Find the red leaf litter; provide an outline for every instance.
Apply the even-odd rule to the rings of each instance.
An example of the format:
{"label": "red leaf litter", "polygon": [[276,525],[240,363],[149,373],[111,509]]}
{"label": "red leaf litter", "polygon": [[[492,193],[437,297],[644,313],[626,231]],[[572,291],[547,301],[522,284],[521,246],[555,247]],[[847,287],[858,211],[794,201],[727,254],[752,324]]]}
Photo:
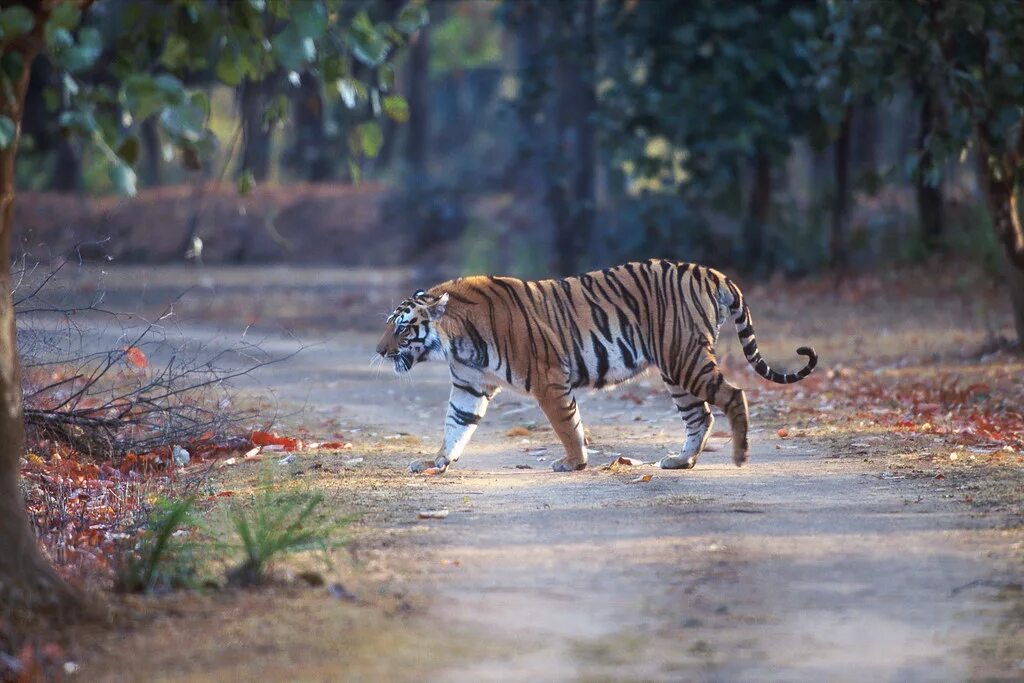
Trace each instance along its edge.
{"label": "red leaf litter", "polygon": [[[192,474],[200,474],[217,460],[231,461],[253,450],[299,451],[304,449],[341,450],[351,448],[351,444],[341,441],[308,444],[297,438],[256,430],[247,437],[219,438],[212,431],[186,442],[161,446],[143,453],[129,453],[110,459],[102,460],[77,452],[62,444],[45,439],[29,444],[29,450],[20,464],[28,514],[44,547],[59,570],[73,582],[88,582],[110,585],[116,568],[112,564],[121,549],[130,545],[146,512],[158,497],[170,495]],[[188,466],[175,466],[173,446],[179,446],[189,452]],[[215,497],[234,497],[234,491],[221,491]],[[132,364],[145,358],[140,351]]]}
{"label": "red leaf litter", "polygon": [[134,346],[124,347],[125,358],[128,363],[138,369],[145,369],[149,367],[149,363],[148,359],[142,350]]}
{"label": "red leaf litter", "polygon": [[177,444],[190,452],[190,464],[184,468],[175,466],[170,446],[162,446],[145,453],[129,453],[111,460],[97,460],[72,450],[64,445],[45,440],[30,444],[30,450],[21,463],[21,477],[26,496],[26,510],[44,547],[59,570],[74,583],[93,580],[105,585],[113,579],[112,560],[137,531],[138,524],[157,497],[172,493],[182,474],[201,472],[209,461],[238,452],[249,446],[246,440],[236,438],[216,441],[211,432],[193,441]]}
{"label": "red leaf litter", "polygon": [[249,438],[253,446],[272,447],[277,446],[286,451],[301,450],[303,445],[301,440],[289,437],[284,437],[264,431],[254,431]]}
{"label": "red leaf litter", "polygon": [[962,384],[957,376],[942,374],[906,381],[901,376],[860,372],[831,372],[814,375],[795,387],[789,406],[791,412],[806,412],[824,416],[839,415],[907,435],[926,434],[948,445],[998,449],[1005,448],[1020,453],[1024,450],[1024,405],[1014,398],[1013,385],[1004,381],[999,387],[980,382]]}

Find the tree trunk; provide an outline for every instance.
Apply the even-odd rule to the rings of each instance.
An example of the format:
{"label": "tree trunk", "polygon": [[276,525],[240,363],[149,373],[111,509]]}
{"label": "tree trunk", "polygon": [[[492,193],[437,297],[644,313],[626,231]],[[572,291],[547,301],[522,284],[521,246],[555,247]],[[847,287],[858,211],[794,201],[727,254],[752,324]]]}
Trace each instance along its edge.
{"label": "tree trunk", "polygon": [[163,181],[163,160],[158,128],[155,117],[151,117],[141,123],[141,140],[143,149],[142,162],[142,176],[147,187],[159,187]]}
{"label": "tree trunk", "polygon": [[768,264],[764,263],[764,253],[766,230],[770,214],[772,195],[771,160],[765,152],[759,151],[754,158],[753,180],[748,205],[748,214],[744,226],[744,241],[746,248],[746,265],[749,270],[762,275]]}
{"label": "tree trunk", "polygon": [[[409,109],[408,129],[404,149],[405,170],[404,174],[405,200],[410,207],[409,220],[415,239],[410,242],[411,249],[420,253],[436,244],[438,232],[446,232],[438,225],[436,209],[439,201],[446,201],[430,192],[428,167],[430,131],[429,48],[430,31],[428,26],[424,26],[414,35],[408,59],[407,72],[408,81],[406,97]],[[426,271],[425,276],[434,274]]]}
{"label": "tree trunk", "polygon": [[53,134],[52,121],[45,99],[45,90],[54,85],[53,68],[47,58],[34,59],[30,69],[30,76],[23,107],[23,129],[20,134],[33,137],[35,151],[49,156],[52,160],[49,188],[61,192],[74,192],[81,189],[82,181],[81,160],[79,151],[74,143],[62,133]]}
{"label": "tree trunk", "polygon": [[831,222],[830,249],[830,266],[836,269],[844,269],[848,263],[847,240],[847,216],[849,197],[849,163],[851,143],[851,130],[852,108],[848,106],[841,124],[839,134],[834,144],[834,193]]}
{"label": "tree trunk", "polygon": [[291,157],[295,170],[305,175],[309,182],[324,182],[330,180],[333,176],[332,154],[327,141],[325,129],[326,103],[322,96],[319,82],[313,74],[306,72],[301,75],[300,85],[295,91],[293,102],[295,142]]}
{"label": "tree trunk", "polygon": [[266,128],[264,118],[271,76],[264,81],[256,82],[245,79],[239,89],[239,98],[240,116],[242,120],[242,162],[241,169],[251,171],[255,180],[260,183],[268,178],[270,166],[271,142],[270,135]]}
{"label": "tree trunk", "polygon": [[941,181],[933,185],[926,182],[926,171],[935,163],[927,147],[928,138],[933,134],[937,120],[937,103],[935,95],[931,91],[918,88],[923,97],[921,105],[917,143],[920,154],[919,170],[914,179],[918,215],[926,245],[933,250],[940,247],[943,233],[943,196]]}
{"label": "tree trunk", "polygon": [[1019,346],[1024,350],[1024,269],[1016,265],[1007,258],[1006,260],[1007,286],[1009,290],[1013,317]]}
{"label": "tree trunk", "polygon": [[993,147],[983,124],[977,130],[978,144],[979,174],[982,180],[996,237],[1002,246],[1006,264],[1007,280],[1019,344],[1024,348],[1024,232],[1022,228],[1018,195],[1017,175],[1013,169],[1014,164],[998,159],[994,160],[1004,168],[998,175],[993,167],[992,152]]}
{"label": "tree trunk", "polygon": [[408,71],[408,88],[407,97],[409,108],[408,131],[405,148],[405,158],[411,179],[416,182],[426,174],[429,150],[429,132],[430,128],[429,111],[429,43],[430,33],[428,25],[418,31],[409,54]]}
{"label": "tree trunk", "polygon": [[595,265],[590,260],[596,214],[596,134],[594,118],[597,109],[596,88],[596,0],[584,0],[581,15],[582,26],[579,35],[581,43],[581,52],[577,61],[576,92],[576,134],[573,229],[577,259],[583,257],[588,261],[584,265],[588,267]]}
{"label": "tree trunk", "polygon": [[853,128],[851,132],[851,166],[855,171],[855,177],[866,172],[876,173],[878,168],[878,123],[879,115],[878,108],[872,101],[865,101],[857,108],[857,112],[851,123]]}
{"label": "tree trunk", "polygon": [[82,183],[81,161],[79,153],[72,141],[67,138],[62,138],[57,141],[56,153],[51,178],[51,189],[60,192],[76,192],[81,189]]}
{"label": "tree trunk", "polygon": [[539,217],[536,208],[544,199],[543,185],[544,173],[538,151],[544,147],[544,132],[535,117],[542,101],[534,94],[543,90],[548,74],[546,69],[539,68],[541,46],[544,34],[540,5],[534,0],[525,0],[514,5],[515,29],[516,74],[520,85],[515,105],[516,123],[513,133],[520,142],[514,146],[513,154],[505,172],[508,184],[512,190],[512,202],[506,217],[506,225],[498,237],[495,265],[500,272],[512,272],[516,253],[516,247],[524,243],[547,247],[547,239],[550,234],[549,225]]}
{"label": "tree trunk", "polygon": [[594,0],[557,6],[554,12],[561,38],[567,41],[572,40],[572,47],[557,55],[556,70],[558,99],[556,117],[556,172],[550,180],[548,199],[555,226],[555,270],[562,275],[570,275],[580,267],[588,250],[593,230],[596,161],[594,115],[596,107],[595,82],[595,42],[594,31],[595,11]]}
{"label": "tree trunk", "polygon": [[[569,180],[575,131],[573,125],[576,120],[576,99],[579,90],[575,82],[578,77],[574,63],[568,55],[562,52],[555,57],[556,67],[557,101],[555,119],[555,147],[552,154],[555,160],[553,171],[548,177],[547,201],[554,225],[554,249],[552,266],[557,276],[561,277],[573,275],[576,271],[577,259],[574,225],[572,221],[573,199]],[[575,9],[574,5],[557,6],[554,12],[559,32],[562,36],[571,27],[572,15]]]}
{"label": "tree trunk", "polygon": [[[78,596],[56,573],[52,566],[40,553],[34,533],[25,513],[24,503],[19,486],[19,465],[24,449],[24,431],[20,377],[17,350],[17,337],[12,297],[11,256],[10,247],[13,228],[13,204],[17,137],[6,150],[0,151],[0,606],[62,611],[81,606]],[[34,40],[20,50],[25,67],[8,95],[0,93],[0,113],[10,118],[20,130],[30,65],[35,54],[39,38],[38,30]]]}

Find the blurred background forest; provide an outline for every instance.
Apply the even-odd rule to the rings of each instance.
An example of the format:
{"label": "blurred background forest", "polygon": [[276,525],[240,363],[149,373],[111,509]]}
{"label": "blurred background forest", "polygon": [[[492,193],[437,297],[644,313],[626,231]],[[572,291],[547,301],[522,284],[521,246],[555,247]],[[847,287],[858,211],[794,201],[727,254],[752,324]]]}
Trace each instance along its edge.
{"label": "blurred background forest", "polygon": [[[137,170],[138,196],[128,201],[116,193],[125,178],[110,171],[109,151],[68,131],[82,125],[78,108],[54,117],[80,90],[108,88],[113,98],[145,99],[147,85],[121,80],[123,28],[135,21],[172,21],[161,3],[108,0],[91,6],[80,31],[95,31],[97,57],[72,78],[40,57],[32,68],[17,170],[16,245],[38,256],[67,255],[81,242],[84,256],[131,262],[174,262],[190,257],[209,263],[427,264],[440,271],[489,271],[531,276],[562,274],[653,255],[702,262],[759,276],[884,267],[951,256],[999,279],[1005,261],[984,194],[986,168],[1019,170],[1021,150],[1020,16],[1013,3],[780,0],[749,2],[642,0],[429,0],[409,6],[401,0],[355,0],[341,4],[341,25],[412,23],[407,46],[356,60],[347,76],[334,79],[285,57],[261,78],[242,50],[223,49],[191,64],[177,34],[156,47],[151,72],[182,72],[185,87],[206,93],[211,137],[183,153],[156,107],[131,120],[100,112],[93,123],[121,142],[115,151]],[[1024,308],[1021,269],[1016,269],[1017,310]]]}

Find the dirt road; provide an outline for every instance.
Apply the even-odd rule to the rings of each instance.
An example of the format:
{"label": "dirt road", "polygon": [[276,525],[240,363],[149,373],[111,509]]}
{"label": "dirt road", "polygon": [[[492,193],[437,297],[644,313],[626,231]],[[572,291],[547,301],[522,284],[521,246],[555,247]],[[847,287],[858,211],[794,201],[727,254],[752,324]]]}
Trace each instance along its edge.
{"label": "dirt road", "polygon": [[[555,475],[548,465],[561,455],[556,438],[532,401],[507,393],[499,395],[462,459],[442,477],[411,477],[405,463],[437,450],[448,393],[446,368],[421,365],[402,378],[370,365],[376,336],[358,332],[310,332],[299,338],[250,330],[248,336],[274,355],[306,348],[288,363],[265,368],[247,390],[276,400],[291,429],[342,431],[355,447],[342,453],[299,455],[291,475],[324,492],[341,513],[363,514],[350,547],[356,566],[341,579],[364,599],[358,604],[324,598],[323,590],[171,597],[176,615],[101,642],[81,672],[88,680],[252,680],[541,680],[1013,680],[1024,676],[1024,534],[1005,509],[989,511],[967,504],[958,484],[927,472],[873,428],[855,425],[856,450],[819,434],[780,438],[780,400],[752,399],[751,463],[739,470],[731,464],[724,417],[719,416],[709,448],[693,471],[661,471],[649,465],[611,471],[599,469],[620,454],[649,463],[682,446],[683,427],[657,379],[646,377],[610,391],[580,395],[581,414],[592,435],[591,469]],[[868,341],[853,333],[882,327],[870,302],[850,314],[850,326],[820,322],[828,306],[808,317],[763,296],[769,358],[795,347],[780,329],[821,347],[824,373],[833,359],[879,358],[890,343],[897,354],[933,342],[956,346],[976,343],[977,330],[953,330],[959,309],[951,304],[922,321],[946,331],[934,336],[909,325]],[[320,290],[294,290],[238,270],[217,277],[263,289],[258,295],[206,297],[219,308],[200,319],[246,321],[271,311],[279,320],[323,320],[330,300]],[[225,468],[221,488],[258,478],[257,467]],[[178,332],[189,338],[219,344],[211,326],[185,323]],[[728,372],[731,382],[748,389],[761,381],[746,366]],[[444,520],[417,520],[417,510],[448,509]],[[366,309],[386,311],[391,290],[383,291]],[[375,595],[384,595],[396,609],[381,610]],[[365,458],[361,466],[344,466],[353,455]],[[125,277],[128,301],[137,284]],[[907,311],[927,310],[910,301]]]}
{"label": "dirt road", "polygon": [[[528,400],[508,393],[498,396],[463,459],[444,476],[405,480],[405,496],[417,506],[450,510],[444,521],[419,522],[409,538],[414,592],[431,595],[426,619],[438,634],[468,634],[492,646],[440,673],[436,680],[669,680],[695,677],[708,680],[959,680],[1007,673],[1004,662],[985,661],[983,643],[1022,634],[1002,593],[1013,583],[1012,560],[1022,552],[1020,532],[999,531],[1001,518],[977,516],[939,481],[913,482],[892,474],[886,458],[824,451],[809,440],[780,439],[754,405],[751,463],[740,470],[731,464],[721,416],[709,449],[693,471],[662,471],[650,466],[555,475],[547,465],[561,453],[539,410]],[[368,335],[338,334],[263,379],[286,401],[300,401],[379,435],[406,433],[422,438],[427,451],[439,440],[448,387],[445,368],[424,364],[402,379],[369,368],[374,339]],[[614,390],[582,396],[581,409],[592,436],[591,464],[602,465],[622,454],[650,463],[681,444],[682,430],[672,406],[653,377]],[[408,515],[399,514],[381,526],[408,526]],[[752,374],[735,380],[744,387],[759,381]],[[653,474],[649,482],[631,482],[641,474]]]}

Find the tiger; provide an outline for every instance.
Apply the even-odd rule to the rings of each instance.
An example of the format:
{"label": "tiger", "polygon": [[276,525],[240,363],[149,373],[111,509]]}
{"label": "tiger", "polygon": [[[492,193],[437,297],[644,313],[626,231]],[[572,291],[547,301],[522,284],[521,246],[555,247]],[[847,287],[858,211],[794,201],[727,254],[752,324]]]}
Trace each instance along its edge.
{"label": "tiger", "polygon": [[624,382],[652,367],[657,369],[685,425],[685,440],[679,453],[664,456],[657,464],[664,469],[693,469],[706,444],[714,422],[711,405],[724,413],[732,429],[732,461],[739,467],[748,461],[748,403],[744,392],[726,380],[716,362],[715,345],[726,316],[734,321],[745,357],[758,376],[784,385],[802,380],[814,371],[819,358],[812,348],[800,347],[795,352],[807,359],[803,368],[790,374],[776,371],[762,358],[755,338],[750,309],[737,285],[717,270],[697,264],[651,258],[566,278],[529,281],[512,277],[470,276],[447,281],[403,300],[389,316],[375,352],[400,374],[425,361],[446,361],[452,382],[441,446],[435,457],[412,461],[408,468],[414,473],[446,471],[461,456],[495,396],[504,388],[534,397],[564,447],[565,455],[551,463],[556,473],[585,469],[588,459],[583,425],[574,392],[582,388],[600,389]]}

